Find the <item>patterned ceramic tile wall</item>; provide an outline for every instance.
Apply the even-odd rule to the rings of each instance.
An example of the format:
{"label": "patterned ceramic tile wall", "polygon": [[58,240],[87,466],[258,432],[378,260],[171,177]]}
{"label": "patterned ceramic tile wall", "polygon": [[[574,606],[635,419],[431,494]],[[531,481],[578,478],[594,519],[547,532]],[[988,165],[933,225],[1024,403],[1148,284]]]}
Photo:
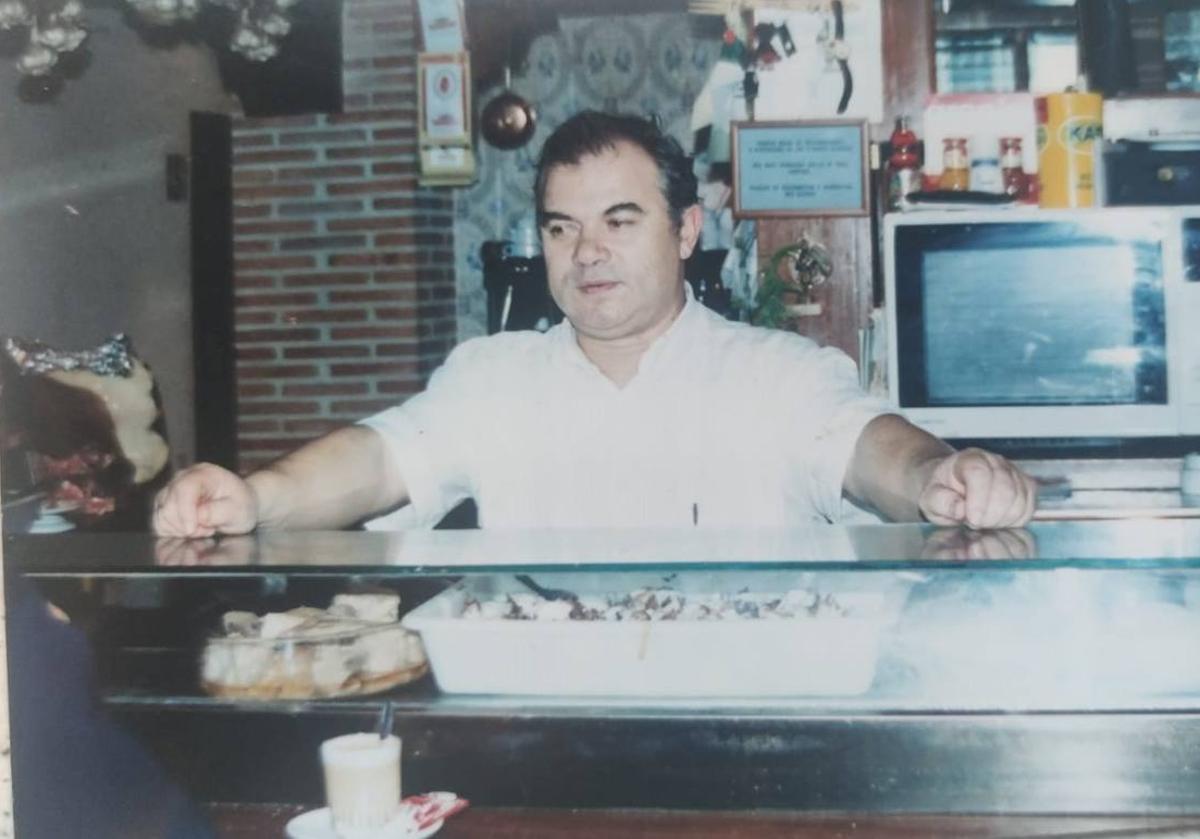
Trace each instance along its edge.
{"label": "patterned ceramic tile wall", "polygon": [[[693,19],[685,14],[656,14],[591,18],[563,18],[558,31],[542,35],[533,42],[525,66],[513,69],[513,89],[534,104],[540,116],[534,138],[521,150],[501,151],[480,140],[478,145],[480,180],[471,187],[456,191],[454,206],[454,231],[458,310],[458,336],[460,340],[486,333],[486,296],[483,290],[480,245],[487,240],[506,238],[507,231],[520,219],[533,211],[532,184],[537,154],[547,135],[570,115],[587,108],[658,115],[667,129],[689,149],[691,141],[689,126],[692,103],[702,87],[720,48],[718,41],[693,35]],[[501,88],[476,93],[475,106],[480,110]]]}

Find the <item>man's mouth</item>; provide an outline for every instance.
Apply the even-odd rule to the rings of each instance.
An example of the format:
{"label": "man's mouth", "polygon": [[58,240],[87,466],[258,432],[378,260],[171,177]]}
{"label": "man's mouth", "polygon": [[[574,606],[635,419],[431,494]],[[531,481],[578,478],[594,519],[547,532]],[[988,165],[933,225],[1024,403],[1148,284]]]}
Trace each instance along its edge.
{"label": "man's mouth", "polygon": [[577,288],[581,293],[586,295],[603,293],[617,287],[619,283],[615,281],[603,280],[589,280],[578,284]]}

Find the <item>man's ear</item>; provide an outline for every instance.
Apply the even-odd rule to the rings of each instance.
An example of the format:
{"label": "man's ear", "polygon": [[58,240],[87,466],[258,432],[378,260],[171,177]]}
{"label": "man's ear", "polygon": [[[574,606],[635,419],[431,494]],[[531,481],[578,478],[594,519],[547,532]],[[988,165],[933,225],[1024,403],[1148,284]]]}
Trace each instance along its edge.
{"label": "man's ear", "polygon": [[686,260],[698,244],[703,218],[703,210],[699,204],[693,204],[684,210],[681,217],[679,236],[679,253],[680,259]]}

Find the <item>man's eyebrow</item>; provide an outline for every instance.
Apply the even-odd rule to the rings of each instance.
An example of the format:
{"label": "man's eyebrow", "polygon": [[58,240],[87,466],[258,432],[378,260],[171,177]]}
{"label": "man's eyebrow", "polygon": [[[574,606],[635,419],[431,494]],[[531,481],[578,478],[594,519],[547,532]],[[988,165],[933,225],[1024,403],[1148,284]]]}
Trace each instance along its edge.
{"label": "man's eyebrow", "polygon": [[611,206],[606,209],[604,214],[609,215],[621,212],[635,212],[644,215],[645,211],[643,207],[635,202],[623,202]]}
{"label": "man's eyebrow", "polygon": [[[537,218],[539,227],[543,227],[554,221],[569,222],[575,222],[574,218],[568,214],[551,210],[545,210],[538,213]],[[645,216],[645,209],[637,203],[632,201],[618,203],[606,208],[603,214],[607,216],[623,212],[633,212]]]}

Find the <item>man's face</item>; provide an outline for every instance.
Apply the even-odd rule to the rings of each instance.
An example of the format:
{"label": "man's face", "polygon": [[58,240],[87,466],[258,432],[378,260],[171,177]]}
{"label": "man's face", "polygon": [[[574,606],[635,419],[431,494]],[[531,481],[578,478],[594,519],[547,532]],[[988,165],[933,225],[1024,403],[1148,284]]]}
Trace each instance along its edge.
{"label": "man's face", "polygon": [[660,187],[660,174],[654,160],[637,146],[622,142],[598,155],[583,157],[577,165],[561,165],[549,171],[544,193],[542,239],[551,294],[581,337],[593,340],[653,339],[669,327],[683,305],[682,263],[695,247],[700,225],[699,206],[688,208],[677,231]]}

